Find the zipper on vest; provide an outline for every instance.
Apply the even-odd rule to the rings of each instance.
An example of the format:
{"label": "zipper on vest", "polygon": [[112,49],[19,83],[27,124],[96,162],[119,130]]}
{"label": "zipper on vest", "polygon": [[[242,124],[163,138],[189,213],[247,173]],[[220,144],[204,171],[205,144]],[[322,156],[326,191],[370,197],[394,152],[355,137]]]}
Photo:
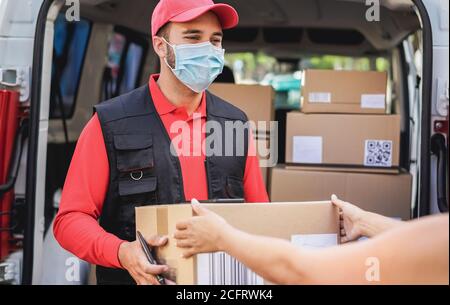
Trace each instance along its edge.
{"label": "zipper on vest", "polygon": [[[180,202],[184,202],[185,200],[184,185],[183,178],[180,161],[178,157],[170,155],[170,158],[175,161],[176,167],[178,174],[179,178],[180,194],[179,192],[180,198]],[[172,143],[169,135],[159,115],[155,110],[154,114],[159,124],[161,131],[168,142],[168,144],[169,150],[172,145]]]}
{"label": "zipper on vest", "polygon": [[[180,161],[178,157],[176,156],[171,156],[172,159],[175,160],[177,171],[179,176],[180,196],[181,201],[179,202],[184,202],[185,200],[184,185],[182,171]],[[172,145],[171,140],[161,121],[162,128],[164,128],[164,132],[166,135],[167,139],[169,142],[169,150],[171,146]]]}
{"label": "zipper on vest", "polygon": [[206,175],[207,181],[207,187],[208,199],[212,199],[212,190],[210,182],[209,164],[208,160],[206,157],[204,161]]}

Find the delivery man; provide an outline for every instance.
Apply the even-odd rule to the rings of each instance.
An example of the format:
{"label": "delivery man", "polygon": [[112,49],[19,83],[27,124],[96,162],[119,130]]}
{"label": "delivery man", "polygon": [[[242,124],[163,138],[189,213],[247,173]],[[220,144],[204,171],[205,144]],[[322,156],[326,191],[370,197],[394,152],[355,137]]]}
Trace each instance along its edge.
{"label": "delivery man", "polygon": [[[357,239],[362,236],[369,237],[369,241],[351,243],[340,246],[314,250],[297,247],[284,240],[248,234],[232,227],[223,218],[201,206],[194,198],[192,207],[198,216],[176,223],[177,230],[174,235],[177,240],[177,246],[184,249],[183,256],[187,258],[197,253],[223,251],[229,254],[269,281],[276,284],[449,284],[449,213],[435,216],[425,217],[409,222],[403,222],[365,211],[347,202],[342,201],[333,194],[332,201],[340,210],[341,217],[341,242],[346,243]],[[378,266],[379,276],[372,278],[371,271]],[[161,237],[162,242],[168,237]]]}
{"label": "delivery man", "polygon": [[[244,146],[245,154],[224,154],[225,131],[213,134],[219,149],[213,155],[205,141],[207,131],[206,123],[214,122],[214,126],[225,129],[228,122],[247,123],[247,116],[241,111],[205,90],[221,72],[224,65],[224,51],[222,47],[223,29],[233,28],[238,22],[238,15],[234,8],[225,4],[215,4],[210,0],[160,0],[152,15],[152,37],[153,47],[160,60],[160,74],[150,76],[148,85],[96,106],[94,115],[81,134],[66,178],[59,211],[54,224],[54,234],[61,246],[84,260],[97,265],[97,283],[103,284],[158,284],[154,276],[168,270],[167,266],[153,265],[148,262],[135,235],[135,206],[186,202],[194,198],[203,199],[244,198],[246,202],[267,202],[268,198],[259,167],[258,158],[250,152],[254,146],[251,133],[247,129],[241,139],[233,138],[234,142]],[[182,144],[191,144],[186,154],[185,146],[173,145],[175,139],[181,139]],[[180,122],[191,129],[188,133],[179,130]],[[160,246],[161,242],[154,239],[147,241],[152,246]],[[195,153],[193,147],[202,147],[200,152]]]}

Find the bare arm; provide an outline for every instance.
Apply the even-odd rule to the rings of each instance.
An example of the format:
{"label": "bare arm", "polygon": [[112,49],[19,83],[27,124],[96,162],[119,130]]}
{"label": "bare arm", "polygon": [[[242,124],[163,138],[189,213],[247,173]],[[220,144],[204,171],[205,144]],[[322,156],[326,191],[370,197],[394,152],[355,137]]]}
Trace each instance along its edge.
{"label": "bare arm", "polygon": [[277,284],[296,284],[305,282],[307,277],[306,270],[299,269],[304,265],[299,262],[306,262],[312,258],[310,251],[302,250],[286,241],[281,239],[272,238],[248,234],[233,228],[225,230],[219,246],[220,251],[226,252],[238,260],[270,282]]}
{"label": "bare arm", "polygon": [[365,215],[360,224],[362,232],[363,232],[363,236],[369,237],[373,237],[391,229],[402,224],[402,222],[391,218],[380,215],[375,213],[364,211]]}
{"label": "bare arm", "polygon": [[220,249],[235,257],[243,263],[269,281],[281,284],[429,284],[448,284],[449,240],[448,230],[449,220],[448,215],[434,217],[412,222],[404,226],[398,227],[367,241],[318,250],[299,249],[286,241],[258,236],[253,236],[235,229],[226,229]]}

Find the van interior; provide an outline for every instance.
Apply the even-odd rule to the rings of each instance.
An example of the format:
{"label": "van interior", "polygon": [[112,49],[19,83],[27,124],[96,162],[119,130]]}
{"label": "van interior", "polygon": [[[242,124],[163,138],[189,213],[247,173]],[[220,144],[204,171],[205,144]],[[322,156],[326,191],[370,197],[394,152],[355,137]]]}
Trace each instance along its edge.
{"label": "van interior", "polygon": [[[423,25],[416,5],[411,0],[381,0],[380,21],[367,22],[366,16],[371,6],[362,0],[229,0],[216,2],[225,2],[236,8],[240,16],[239,27],[224,32],[224,44],[227,67],[217,81],[272,85],[276,93],[275,101],[276,119],[279,123],[278,162],[284,163],[284,140],[286,113],[299,109],[301,71],[307,68],[386,71],[388,75],[388,112],[401,114],[401,167],[412,173],[414,185],[411,206],[412,215],[417,215],[419,140],[420,136],[422,95],[421,90],[423,43]],[[43,197],[45,216],[44,231],[49,232],[58,207],[59,198],[78,137],[93,113],[93,106],[100,102],[124,93],[147,83],[149,75],[159,70],[159,61],[152,48],[150,36],[150,19],[157,0],[80,0],[81,21],[77,22],[68,22],[65,17],[68,8],[63,1],[51,1],[45,14],[45,39],[51,39],[53,43],[40,45],[41,63],[40,105],[39,118],[49,121],[44,144],[40,143],[38,150],[47,159],[41,171],[44,175],[37,174],[35,193]],[[27,225],[22,219],[24,205],[16,200],[16,214],[14,234],[22,237]],[[21,167],[17,187],[26,184],[19,182],[29,177]]]}

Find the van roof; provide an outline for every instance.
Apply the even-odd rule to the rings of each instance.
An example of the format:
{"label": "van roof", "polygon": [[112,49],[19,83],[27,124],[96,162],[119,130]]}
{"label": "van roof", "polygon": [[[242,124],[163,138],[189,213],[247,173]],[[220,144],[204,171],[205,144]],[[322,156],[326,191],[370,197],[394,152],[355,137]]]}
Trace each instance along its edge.
{"label": "van roof", "polygon": [[[420,28],[420,23],[413,9],[413,3],[409,0],[387,0],[381,1],[380,16],[381,22],[367,22],[365,15],[371,6],[366,6],[365,0],[328,0],[320,1],[310,0],[298,1],[268,0],[227,0],[222,2],[228,3],[236,8],[240,15],[240,23],[238,28],[226,32],[226,46],[228,51],[242,51],[261,50],[273,55],[287,57],[298,57],[302,52],[311,53],[329,53],[347,55],[359,55],[376,54],[394,48],[407,36]],[[130,7],[130,1],[122,0],[81,0],[83,16],[94,21],[109,23],[122,26],[150,35],[150,16],[158,0],[134,0]]]}

